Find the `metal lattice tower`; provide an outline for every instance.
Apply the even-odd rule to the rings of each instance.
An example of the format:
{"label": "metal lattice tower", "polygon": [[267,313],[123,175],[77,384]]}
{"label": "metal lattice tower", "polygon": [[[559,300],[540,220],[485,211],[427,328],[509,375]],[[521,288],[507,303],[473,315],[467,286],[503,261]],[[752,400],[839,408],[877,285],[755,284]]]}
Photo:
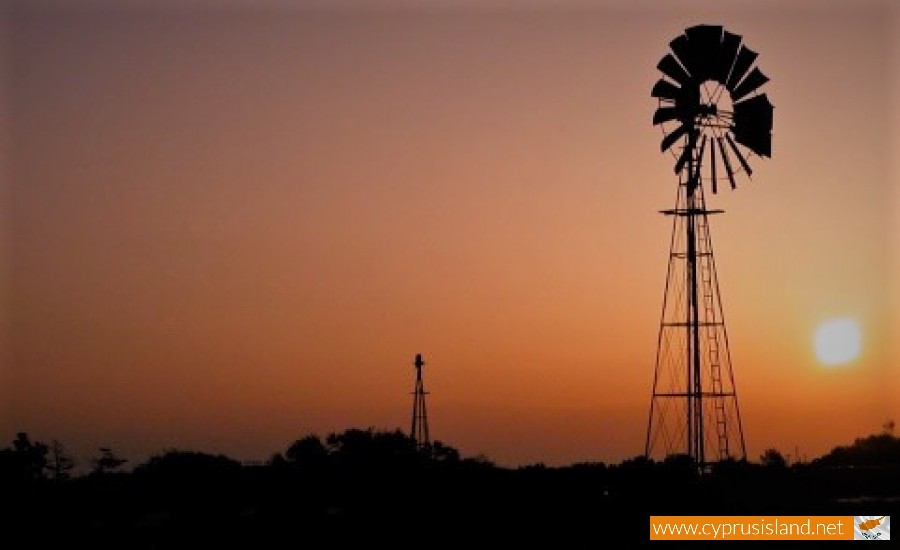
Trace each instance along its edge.
{"label": "metal lattice tower", "polygon": [[415,440],[418,448],[426,448],[430,446],[431,442],[429,432],[426,402],[425,396],[429,393],[425,391],[422,376],[422,368],[425,364],[421,354],[416,354],[414,365],[416,372],[415,388],[413,393],[414,397],[410,436]]}
{"label": "metal lattice tower", "polygon": [[709,224],[710,216],[724,211],[707,209],[704,193],[704,183],[716,194],[720,177],[735,188],[737,173],[753,173],[747,159],[753,155],[771,156],[772,107],[765,94],[754,93],[769,79],[757,68],[750,68],[758,55],[741,43],[742,39],[718,26],[701,25],[690,28],[669,43],[672,50],[657,65],[664,75],[655,85],[651,94],[660,100],[652,122],[663,127],[662,151],[671,150],[677,160],[678,188],[675,208],[661,212],[673,218],[664,298],[659,332],[645,450],[648,459],[680,454],[689,456],[699,467],[730,458],[746,459],[746,450]]}
{"label": "metal lattice tower", "polygon": [[645,455],[661,457],[672,454],[687,454],[699,465],[729,458],[746,458],[745,446],[710,231],[709,216],[723,211],[707,209],[702,187],[689,180],[680,181],[675,209],[662,212],[673,219],[665,292],[659,332],[649,422],[645,447]]}

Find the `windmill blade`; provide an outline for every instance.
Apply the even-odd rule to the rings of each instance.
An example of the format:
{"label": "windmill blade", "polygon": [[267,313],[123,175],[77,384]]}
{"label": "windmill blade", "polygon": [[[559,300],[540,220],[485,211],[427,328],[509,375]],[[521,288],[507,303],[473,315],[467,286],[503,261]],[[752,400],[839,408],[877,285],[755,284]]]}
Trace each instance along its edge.
{"label": "windmill blade", "polygon": [[724,145],[724,141],[722,137],[716,137],[717,141],[729,181],[732,189],[736,189],[736,184],[734,178],[734,173]]}
{"label": "windmill blade", "polygon": [[720,53],[715,71],[714,79],[723,84],[727,82],[728,76],[733,66],[742,40],[741,36],[725,31],[724,31]]}
{"label": "windmill blade", "polygon": [[696,81],[701,82],[713,77],[714,68],[720,53],[723,28],[719,26],[705,25],[698,25],[689,28],[685,31],[695,62],[695,71],[691,71]]}
{"label": "windmill blade", "polygon": [[744,157],[731,137],[730,134],[726,134],[725,137],[733,151],[737,157],[741,165],[747,174],[748,176],[752,175],[752,171],[749,165]]}
{"label": "windmill blade", "polygon": [[744,128],[739,133],[736,127],[734,131],[735,140],[745,146],[758,155],[771,158],[771,133],[765,128],[750,127]]}
{"label": "windmill blade", "polygon": [[713,194],[717,194],[716,156],[716,148],[714,143],[710,148],[711,156],[711,166],[712,190]]}
{"label": "windmill blade", "polygon": [[654,86],[651,93],[651,96],[656,98],[672,100],[676,100],[682,90],[665,79],[659,79]]}
{"label": "windmill blade", "polygon": [[691,47],[686,36],[682,34],[671,41],[669,45],[674,53],[676,59],[687,71],[690,75],[695,76],[695,72],[697,68],[697,56]]}
{"label": "windmill blade", "polygon": [[656,125],[672,120],[678,117],[679,112],[677,108],[669,106],[671,107],[661,107],[656,110],[653,117],[653,124]]}
{"label": "windmill blade", "polygon": [[733,122],[736,127],[745,127],[756,126],[771,130],[773,119],[773,107],[765,93],[764,93],[733,104]]}
{"label": "windmill blade", "polygon": [[683,86],[691,81],[691,77],[671,54],[666,54],[660,61],[657,66],[658,69],[673,80]]}
{"label": "windmill blade", "polygon": [[696,25],[686,29],[685,34],[697,52],[718,52],[722,39],[723,27],[719,25]]}
{"label": "windmill blade", "polygon": [[671,133],[664,137],[661,143],[661,151],[665,151],[671,147],[678,139],[688,132],[689,128],[687,124],[682,123],[678,128]]}
{"label": "windmill blade", "polygon": [[736,141],[747,147],[755,153],[761,156],[771,157],[771,133],[773,117],[773,108],[766,94],[761,94],[733,105],[733,125],[732,129]]}
{"label": "windmill blade", "polygon": [[732,101],[738,101],[745,96],[769,81],[769,78],[762,73],[757,66],[753,68],[753,69],[732,92]]}
{"label": "windmill blade", "polygon": [[740,49],[726,84],[726,88],[731,92],[737,85],[749,69],[756,58],[758,54],[743,45]]}
{"label": "windmill blade", "polygon": [[707,141],[707,136],[704,134],[702,137],[701,143],[697,157],[698,161],[697,159],[695,170],[695,178],[699,184],[701,179],[701,175],[702,161]]}

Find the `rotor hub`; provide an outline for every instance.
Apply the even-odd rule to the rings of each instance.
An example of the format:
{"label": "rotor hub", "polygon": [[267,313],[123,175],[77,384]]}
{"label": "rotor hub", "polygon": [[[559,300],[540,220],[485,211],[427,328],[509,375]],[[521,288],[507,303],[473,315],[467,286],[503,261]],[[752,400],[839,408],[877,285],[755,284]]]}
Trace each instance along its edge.
{"label": "rotor hub", "polygon": [[717,113],[717,108],[716,104],[712,103],[698,105],[698,115],[705,118],[711,117],[715,117]]}

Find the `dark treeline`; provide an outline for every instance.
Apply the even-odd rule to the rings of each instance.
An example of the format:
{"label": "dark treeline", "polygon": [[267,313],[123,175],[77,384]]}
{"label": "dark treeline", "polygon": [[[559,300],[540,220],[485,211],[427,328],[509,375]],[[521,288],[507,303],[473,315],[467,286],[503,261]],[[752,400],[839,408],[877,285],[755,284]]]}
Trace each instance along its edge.
{"label": "dark treeline", "polygon": [[47,541],[90,542],[93,548],[268,547],[356,547],[362,543],[387,543],[394,547],[508,547],[545,541],[554,548],[599,548],[614,540],[647,541],[649,515],[850,515],[880,513],[900,495],[900,440],[888,432],[859,439],[809,462],[789,464],[777,450],[767,449],[758,463],[722,461],[703,474],[683,455],[657,462],[638,457],[616,464],[584,463],[561,467],[534,466],[502,468],[482,457],[466,458],[451,446],[438,442],[423,449],[401,432],[352,429],[323,438],[311,434],[292,443],[264,464],[246,465],[225,456],[172,449],[124,472],[125,460],[108,448],[101,448],[87,475],[71,476],[72,462],[59,442],[37,442],[20,432],[8,448],[0,450],[0,488],[12,511],[5,516],[19,533]]}

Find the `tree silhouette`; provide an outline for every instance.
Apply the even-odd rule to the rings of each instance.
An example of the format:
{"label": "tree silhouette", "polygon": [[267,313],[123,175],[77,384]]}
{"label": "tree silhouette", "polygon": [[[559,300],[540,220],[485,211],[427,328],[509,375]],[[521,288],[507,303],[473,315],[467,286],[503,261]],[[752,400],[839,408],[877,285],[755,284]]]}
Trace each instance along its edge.
{"label": "tree silhouette", "polygon": [[47,458],[48,448],[46,444],[39,442],[31,442],[26,432],[19,432],[16,438],[13,442],[13,448],[20,460],[26,476],[30,479],[38,479],[44,477],[43,471],[47,466]]}
{"label": "tree silhouette", "polygon": [[58,440],[54,439],[51,443],[49,449],[49,459],[46,467],[55,481],[61,481],[70,478],[69,471],[73,469],[75,465],[74,461],[65,450],[64,446]]}
{"label": "tree silhouette", "polygon": [[240,463],[223,455],[214,455],[200,452],[176,450],[170,450],[161,455],[152,456],[147,462],[136,467],[133,472],[137,475],[158,474],[177,477],[202,475],[217,472],[233,472],[240,469]]}
{"label": "tree silhouette", "polygon": [[377,431],[370,428],[365,430],[359,429],[349,429],[341,433],[332,433],[326,439],[330,462],[338,467],[362,470],[388,468],[403,468],[425,463],[428,459],[427,454],[420,451],[415,440],[399,430],[391,431]]}
{"label": "tree silhouette", "polygon": [[784,456],[775,448],[767,448],[760,457],[760,461],[763,466],[773,468],[784,468],[787,466],[787,462]]}
{"label": "tree silhouette", "polygon": [[99,447],[100,455],[94,459],[94,473],[99,474],[104,474],[113,472],[119,469],[128,460],[126,459],[118,457],[109,447]]}
{"label": "tree silhouette", "polygon": [[25,432],[19,432],[9,448],[0,450],[0,486],[15,485],[20,486],[29,484],[44,477],[44,470],[47,464],[47,446],[39,442],[32,443],[28,436]]}
{"label": "tree silhouette", "polygon": [[851,446],[837,446],[827,454],[813,461],[815,465],[832,466],[888,466],[900,464],[900,438],[884,433],[863,438],[858,438]]}
{"label": "tree silhouette", "polygon": [[285,452],[285,459],[292,464],[301,467],[318,467],[325,463],[329,453],[328,449],[316,435],[308,435],[291,444]]}
{"label": "tree silhouette", "polygon": [[434,460],[442,462],[458,462],[460,459],[460,455],[459,451],[451,446],[447,445],[441,441],[437,440],[431,444],[430,455]]}
{"label": "tree silhouette", "polygon": [[685,472],[694,473],[697,468],[697,464],[693,457],[687,454],[670,454],[665,457],[661,464],[661,467],[672,472]]}

